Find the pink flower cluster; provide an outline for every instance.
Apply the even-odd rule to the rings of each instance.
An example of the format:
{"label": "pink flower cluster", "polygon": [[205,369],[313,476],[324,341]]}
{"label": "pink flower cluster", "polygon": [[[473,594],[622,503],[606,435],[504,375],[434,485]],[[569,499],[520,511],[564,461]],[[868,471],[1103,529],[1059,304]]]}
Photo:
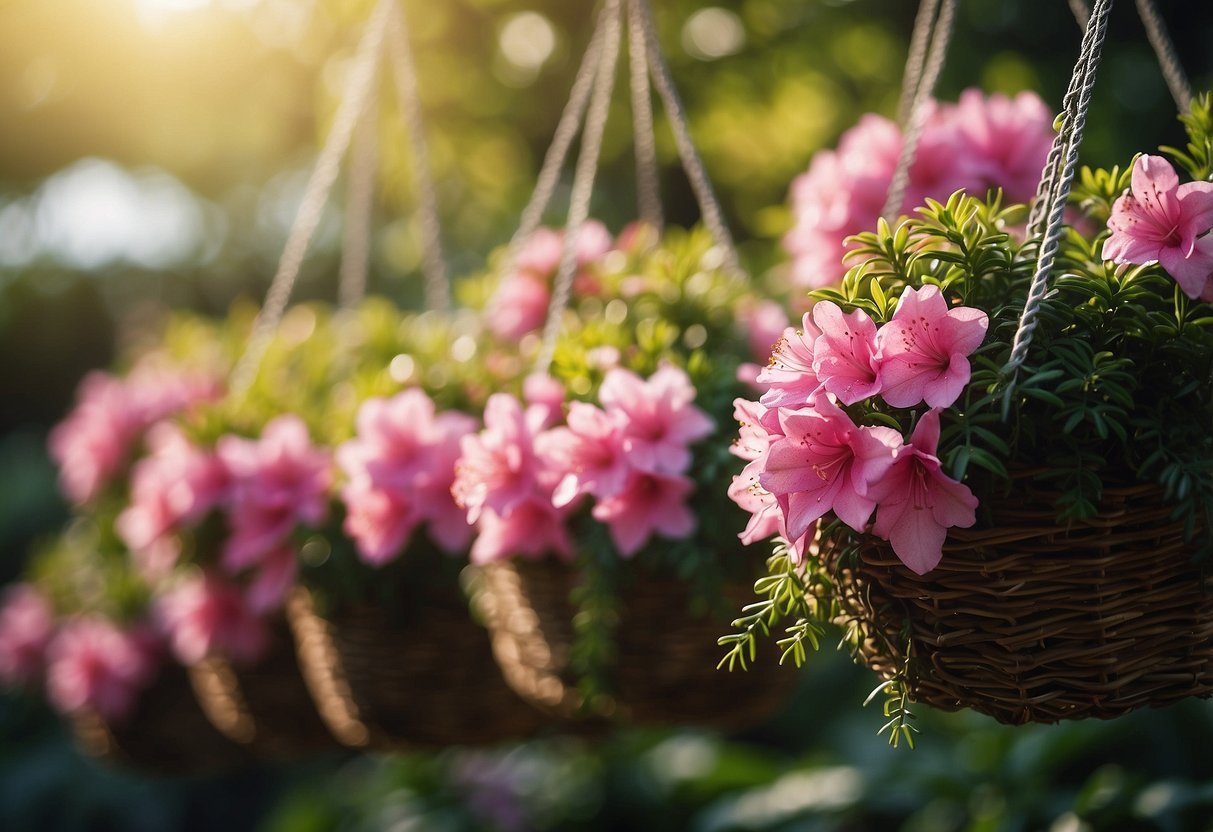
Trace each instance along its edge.
{"label": "pink flower cluster", "polygon": [[[944,474],[936,455],[940,432],[940,411],[956,402],[970,378],[969,356],[983,341],[989,319],[982,311],[960,306],[950,309],[938,287],[906,288],[890,321],[880,328],[861,310],[846,314],[832,302],[820,302],[803,318],[803,329],[788,329],[757,380],[767,388],[758,402],[737,400],[735,413],[742,428],[732,452],[749,462],[730,488],[730,497],[752,516],[740,537],[746,544],[779,533],[802,554],[816,522],[829,511],[854,530],[864,532],[875,510],[873,533],[889,541],[898,557],[918,575],[927,572],[939,562],[948,527],[973,525],[977,501],[967,487]],[[926,406],[908,440],[889,427],[857,425],[838,403],[850,405],[878,395],[895,408]]]}
{"label": "pink flower cluster", "polygon": [[492,396],[485,412],[485,431],[465,438],[454,489],[457,500],[467,509],[469,522],[479,522],[479,533],[472,549],[472,560],[479,563],[520,555],[536,558],[550,551],[567,557],[572,551],[562,519],[587,495],[595,499],[590,515],[606,525],[621,556],[633,557],[654,534],[676,539],[690,535],[696,527],[695,516],[685,504],[695,484],[685,475],[691,463],[690,445],[712,432],[713,422],[693,404],[695,390],[685,372],[667,364],[646,380],[618,366],[608,371],[599,390],[599,406],[581,401],[570,402],[564,425],[551,426],[559,410],[549,401],[532,403],[527,409],[506,393]]}
{"label": "pink flower cluster", "polygon": [[[538,228],[521,250],[511,272],[502,278],[487,310],[489,328],[499,339],[514,340],[539,329],[546,318],[550,301],[551,283],[560,263],[564,241],[564,232],[548,228]],[[586,267],[601,258],[613,248],[610,232],[599,222],[591,220],[583,224],[578,231],[576,242],[576,258],[579,269],[574,287],[578,295],[596,294],[597,290],[592,273]]]}
{"label": "pink flower cluster", "polygon": [[402,391],[391,399],[373,398],[363,403],[357,416],[357,436],[337,449],[337,461],[348,478],[340,493],[347,510],[344,529],[355,542],[362,560],[378,567],[400,556],[415,528],[427,522],[429,535],[439,546],[452,553],[465,548],[473,532],[451,495],[462,438],[476,431],[475,419],[455,411],[436,414],[434,402],[421,390]]}
{"label": "pink flower cluster", "polygon": [[46,647],[54,633],[55,624],[54,613],[48,600],[38,589],[29,584],[21,583],[9,587],[0,606],[0,684],[10,687],[28,686],[42,680]]}
{"label": "pink flower cluster", "polygon": [[47,692],[50,702],[63,713],[72,713],[91,708],[104,718],[114,720],[129,716],[142,690],[154,680],[160,662],[160,645],[153,633],[142,627],[123,628],[108,619],[97,616],[82,616],[65,622],[48,646],[47,654]]}
{"label": "pink flower cluster", "polygon": [[1157,262],[1171,275],[1190,298],[1213,302],[1213,183],[1202,181],[1180,184],[1175,169],[1162,157],[1145,155],[1137,159],[1132,172],[1130,191],[1115,201],[1108,224],[1111,234],[1104,243],[1102,257],[1118,264],[1129,263],[1143,265]]}
{"label": "pink flower cluster", "polygon": [[[256,441],[229,435],[220,438],[213,452],[196,446],[172,423],[160,423],[148,432],[149,454],[133,466],[131,502],[119,515],[114,526],[143,575],[162,590],[157,601],[157,621],[166,629],[178,657],[187,663],[200,657],[191,645],[212,644],[236,658],[247,657],[265,638],[252,631],[245,640],[223,629],[243,621],[251,629],[258,614],[278,608],[295,579],[298,559],[289,538],[297,525],[318,526],[327,518],[332,471],[330,454],[312,445],[305,425],[296,415],[283,415],[270,422]],[[219,556],[220,573],[191,577],[173,586],[170,576],[181,555],[180,532],[199,523],[215,509],[225,512],[229,530]],[[232,581],[248,587],[240,590]]]}
{"label": "pink flower cluster", "polygon": [[140,364],[124,379],[101,372],[90,373],[80,384],[76,405],[66,419],[53,429],[49,438],[49,453],[60,468],[60,485],[65,495],[77,504],[91,502],[123,470],[143,433],[150,425],[197,402],[215,398],[220,392],[219,383],[208,377],[185,374],[156,360],[147,360]]}
{"label": "pink flower cluster", "polygon": [[[934,104],[929,114],[909,174],[909,184],[901,210],[904,214],[930,197],[941,201],[960,188],[979,195],[992,188],[1001,188],[1010,202],[1027,202],[1032,199],[1053,138],[1052,115],[1038,96],[1026,91],[1011,99],[1001,95],[985,96],[977,89],[964,91],[956,105]],[[793,181],[790,197],[795,224],[782,241],[793,258],[792,279],[796,285],[814,288],[838,283],[845,273],[846,237],[875,228],[885,202],[901,148],[902,134],[894,122],[870,113],[842,136],[836,151],[821,151],[813,157],[808,171]]]}

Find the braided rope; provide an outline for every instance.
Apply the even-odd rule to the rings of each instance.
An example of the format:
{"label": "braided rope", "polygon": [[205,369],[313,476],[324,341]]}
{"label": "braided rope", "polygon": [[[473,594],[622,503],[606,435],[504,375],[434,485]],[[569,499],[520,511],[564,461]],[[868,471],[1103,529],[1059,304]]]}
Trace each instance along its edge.
{"label": "braided rope", "polygon": [[663,224],[663,208],[659,188],[659,173],[649,80],[649,69],[644,31],[637,0],[628,0],[627,9],[631,103],[633,119],[633,137],[636,162],[638,209],[640,220],[659,230]]}
{"label": "braided rope", "polygon": [[338,296],[340,307],[351,308],[363,299],[366,292],[372,233],[371,226],[376,165],[378,110],[371,94],[354,138],[347,184],[347,202],[340,268]]}
{"label": "braided rope", "polygon": [[944,64],[955,20],[956,0],[942,0],[925,62],[913,98],[908,121],[905,126],[902,144],[881,216],[890,221],[899,216],[909,182],[909,174],[927,118],[928,106]]}
{"label": "braided rope", "polygon": [[902,87],[897,113],[897,123],[904,128],[909,120],[922,76],[931,32],[936,18],[939,0],[922,0],[918,8],[907,53],[907,59],[903,74]]}
{"label": "braided rope", "polygon": [[389,22],[387,47],[411,151],[422,247],[422,269],[425,281],[424,291],[427,309],[445,311],[451,308],[451,288],[444,257],[436,194],[422,116],[415,65],[409,40],[406,15],[400,2],[392,2]]}
{"label": "braided rope", "polygon": [[1090,14],[1090,10],[1085,0],[1068,0],[1069,6],[1074,17],[1080,29],[1085,30],[1089,21]]}
{"label": "braided rope", "polygon": [[1004,414],[1009,410],[1016,375],[1026,359],[1037,323],[1037,316],[1045,294],[1063,228],[1064,212],[1073,180],[1092,92],[1102,52],[1112,0],[1096,0],[1083,40],[1082,50],[1075,67],[1071,86],[1076,86],[1076,94],[1069,97],[1061,126],[1053,146],[1064,159],[1053,188],[1034,273],[1025,304],[1013,342],[1011,356],[1001,372],[1008,382],[1004,402]]}
{"label": "braided rope", "polygon": [[1157,57],[1161,70],[1170,92],[1180,112],[1186,112],[1190,110],[1194,93],[1189,80],[1181,65],[1173,42],[1153,0],[1136,0],[1137,11],[1146,31],[1147,37]]}
{"label": "braided rope", "polygon": [[588,105],[597,68],[600,62],[606,30],[607,11],[604,7],[599,17],[572,86],[569,98],[562,112],[545,156],[531,196],[521,215],[519,226],[509,242],[501,274],[510,273],[522,248],[538,227],[555,191],[571,145],[579,129]]}
{"label": "braided rope", "polygon": [[363,110],[373,84],[376,64],[381,54],[393,0],[379,0],[370,18],[358,47],[353,66],[327,138],[307,183],[304,194],[261,310],[255,321],[247,344],[230,377],[230,391],[236,395],[244,394],[251,384],[282,316],[299,273],[308,247],[320,222],[325,204],[338,174],[340,160],[349,146],[359,115]]}
{"label": "braided rope", "polygon": [[703,221],[723,253],[723,268],[735,274],[745,274],[731,234],[724,220],[722,209],[691,136],[687,117],[660,44],[648,0],[633,0],[635,16],[643,30],[653,81],[671,125],[679,155],[700,209]]}
{"label": "braided rope", "polygon": [[563,313],[569,301],[577,263],[577,240],[582,225],[588,217],[590,204],[615,78],[621,39],[621,0],[607,0],[603,9],[604,21],[602,52],[596,70],[591,98],[586,116],[585,130],[575,170],[560,263],[554,283],[542,337],[542,346],[534,366],[534,373],[546,374],[550,368],[561,328]]}

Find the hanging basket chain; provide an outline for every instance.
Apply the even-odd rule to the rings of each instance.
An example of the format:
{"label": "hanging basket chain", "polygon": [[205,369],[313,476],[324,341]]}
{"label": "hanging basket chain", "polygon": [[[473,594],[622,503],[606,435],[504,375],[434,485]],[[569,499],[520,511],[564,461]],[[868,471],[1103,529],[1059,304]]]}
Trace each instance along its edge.
{"label": "hanging basket chain", "polygon": [[256,319],[248,342],[231,375],[230,388],[234,395],[244,394],[251,385],[264,354],[283,314],[309,245],[322,216],[323,210],[337,176],[341,159],[349,146],[359,115],[363,110],[373,84],[375,66],[381,55],[393,0],[380,0],[373,11],[360,42],[343,97],[340,102],[327,138],[305,188],[304,194],[262,308]]}
{"label": "hanging basket chain", "polygon": [[520,224],[510,241],[501,272],[506,275],[511,272],[521,249],[538,228],[554,194],[571,145],[579,130],[587,108],[602,50],[608,10],[602,9],[571,89],[569,98],[562,112],[543,162],[532,194],[521,215]]}
{"label": "hanging basket chain", "polygon": [[371,244],[373,201],[376,167],[378,111],[374,84],[353,140],[347,186],[347,200],[339,278],[338,298],[341,308],[351,308],[360,302],[366,293]]}
{"label": "hanging basket chain", "polygon": [[1180,112],[1186,112],[1190,109],[1194,94],[1189,80],[1181,65],[1173,42],[1153,0],[1136,0],[1137,11],[1145,29],[1149,41],[1157,57],[1163,75],[1172,96]]}
{"label": "hanging basket chain", "polygon": [[628,0],[627,11],[631,103],[633,119],[633,139],[635,147],[638,208],[640,219],[653,228],[660,229],[664,223],[652,106],[649,71],[643,24],[636,0]]}
{"label": "hanging basket chain", "polygon": [[[955,20],[956,0],[942,0],[922,69],[921,76],[917,81],[908,119],[904,126],[902,144],[881,216],[891,222],[899,215],[908,188],[910,171],[926,121],[932,96],[945,62]],[[935,0],[927,0],[923,5],[934,4]]]}
{"label": "hanging basket chain", "polygon": [[922,0],[917,12],[907,53],[907,60],[903,75],[902,88],[897,113],[897,122],[904,130],[910,117],[924,68],[928,46],[938,10],[939,0]]}
{"label": "hanging basket chain", "polygon": [[576,165],[559,267],[555,278],[546,321],[543,331],[541,348],[534,367],[535,374],[546,374],[550,367],[561,328],[563,312],[569,301],[577,264],[577,241],[582,225],[588,217],[591,198],[615,79],[621,39],[621,0],[607,0],[603,12],[603,41],[586,118],[585,130]]}
{"label": "hanging basket chain", "polygon": [[633,4],[635,15],[643,29],[653,81],[671,126],[678,152],[699,206],[704,223],[723,252],[723,268],[735,274],[745,275],[732,236],[723,218],[723,212],[697,150],[691,137],[687,118],[659,41],[648,0],[628,0]]}
{"label": "hanging basket chain", "polygon": [[[1046,291],[1063,228],[1064,214],[1074,176],[1088,110],[1102,52],[1112,0],[1096,0],[1084,36],[1080,56],[1075,66],[1071,84],[1074,94],[1067,93],[1061,125],[1050,153],[1050,161],[1055,157],[1062,160],[1049,195],[1047,218],[1040,240],[1036,265],[1025,304],[1013,342],[1011,356],[1001,372],[1008,383],[1004,399],[1004,415],[1009,413],[1016,377],[1026,358],[1037,323],[1037,316]],[[1046,175],[1051,168],[1046,162]]]}
{"label": "hanging basket chain", "polygon": [[436,194],[423,122],[415,64],[412,53],[406,16],[403,7],[394,1],[388,24],[387,47],[411,152],[421,234],[422,266],[424,277],[424,297],[427,309],[446,311],[451,307],[451,290],[444,257]]}

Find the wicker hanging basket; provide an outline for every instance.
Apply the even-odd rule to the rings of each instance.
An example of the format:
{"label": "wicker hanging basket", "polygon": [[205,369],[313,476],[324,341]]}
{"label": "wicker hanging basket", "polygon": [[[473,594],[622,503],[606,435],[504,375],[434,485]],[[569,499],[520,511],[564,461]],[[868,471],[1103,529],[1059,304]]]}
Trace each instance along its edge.
{"label": "wicker hanging basket", "polygon": [[[694,617],[688,613],[689,588],[685,581],[648,574],[625,589],[615,643],[613,720],[641,724],[686,724],[735,731],[760,723],[786,704],[796,684],[796,674],[765,655],[745,673],[716,670],[720,655],[717,639],[728,627],[728,614]],[[565,563],[514,560],[483,566],[486,588],[478,600],[492,632],[493,652],[509,685],[530,702],[559,717],[569,719],[584,717],[577,681],[569,666],[575,610],[569,600],[577,575]],[[753,598],[750,585],[727,585],[724,597],[730,611]]]}
{"label": "wicker hanging basket", "polygon": [[180,776],[216,773],[248,765],[254,760],[248,751],[219,732],[203,712],[193,694],[185,669],[176,664],[165,664],[155,682],[142,693],[133,713],[121,720],[107,720],[89,708],[73,715],[72,726],[77,744],[84,753],[116,765],[150,775]]}
{"label": "wicker hanging basket", "polygon": [[845,626],[855,625],[860,658],[885,679],[903,669],[912,699],[946,710],[970,708],[1011,724],[1094,717],[1112,718],[1141,707],[1166,705],[1189,696],[1213,697],[1213,584],[1203,568],[1192,563],[1192,546],[1184,540],[1183,522],[1171,518],[1173,508],[1156,485],[1132,485],[1105,489],[1098,517],[1063,528],[1056,524],[1055,493],[1020,476],[1011,494],[993,506],[991,523],[950,531],[939,566],[921,577],[904,567],[884,540],[852,533],[821,542],[825,568],[840,577],[835,586]]}
{"label": "wicker hanging basket", "polygon": [[203,710],[217,729],[230,739],[247,747],[259,759],[290,759],[338,748],[338,744],[321,719],[302,676],[290,631],[285,618],[280,616],[270,626],[271,638],[270,647],[260,660],[251,666],[244,666],[219,656],[209,657],[189,668],[190,682]]}
{"label": "wicker hanging basket", "polygon": [[320,713],[335,737],[346,746],[384,750],[490,744],[528,736],[541,727],[544,717],[507,688],[493,660],[487,632],[469,616],[466,600],[455,584],[427,594],[424,604],[408,610],[387,609],[373,602],[347,603],[334,613],[321,613],[313,595],[306,588],[296,588],[288,602],[288,614],[306,681]]}

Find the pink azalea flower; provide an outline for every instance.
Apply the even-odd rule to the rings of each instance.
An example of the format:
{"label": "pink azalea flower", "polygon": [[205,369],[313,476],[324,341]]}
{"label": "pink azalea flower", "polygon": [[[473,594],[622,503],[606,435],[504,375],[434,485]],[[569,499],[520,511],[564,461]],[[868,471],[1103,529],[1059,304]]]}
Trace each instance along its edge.
{"label": "pink azalea flower", "polygon": [[1204,292],[1213,270],[1213,256],[1202,247],[1198,250],[1198,239],[1213,229],[1213,182],[1192,182],[1180,185],[1175,171],[1163,157],[1146,155],[1138,158],[1132,173],[1131,192],[1124,194],[1115,203],[1108,224],[1111,234],[1104,243],[1102,258],[1118,263],[1147,264],[1157,262],[1174,278],[1189,297],[1196,298]]}
{"label": "pink azalea flower", "polygon": [[495,336],[504,341],[517,340],[543,326],[550,304],[550,293],[547,282],[531,273],[519,272],[503,278],[489,304],[487,312],[488,326]]}
{"label": "pink azalea flower", "polygon": [[844,315],[840,307],[828,300],[813,305],[812,318],[821,333],[814,343],[814,370],[824,389],[838,397],[844,404],[851,404],[874,395],[881,389],[876,325],[862,309]]}
{"label": "pink azalea flower", "polygon": [[[421,523],[423,519],[415,501],[406,492],[375,488],[357,481],[350,481],[340,493],[347,510],[342,529],[355,542],[360,559],[371,565],[380,566],[397,558],[404,551],[413,532]],[[466,522],[461,517],[459,522],[466,527]]]}
{"label": "pink azalea flower", "polygon": [[712,420],[692,403],[695,397],[695,390],[685,372],[670,365],[663,365],[646,381],[630,371],[620,368],[609,370],[600,386],[599,398],[607,413],[621,422],[622,448],[630,464],[642,471],[659,474],[679,474],[686,470],[692,460],[688,445],[709,435],[715,429]]}
{"label": "pink azalea flower", "polygon": [[591,512],[594,518],[607,524],[612,538],[621,556],[627,558],[635,555],[654,533],[670,539],[680,539],[690,536],[696,528],[696,517],[686,504],[687,498],[694,488],[694,481],[682,476],[660,475],[634,471],[623,491],[614,496],[598,501]]}
{"label": "pink azalea flower", "polygon": [[60,485],[65,495],[78,505],[94,500],[128,462],[130,454],[142,433],[148,426],[199,401],[213,398],[219,394],[219,385],[209,376],[186,373],[155,358],[149,358],[139,363],[125,379],[100,372],[89,373],[80,384],[75,408],[49,435],[49,451],[60,468]]}
{"label": "pink azalea flower", "polygon": [[550,552],[566,559],[572,557],[572,545],[560,511],[551,505],[551,501],[540,496],[531,496],[515,504],[504,516],[488,508],[480,515],[477,537],[470,550],[471,563],[484,564],[517,556],[538,560]]}
{"label": "pink azalea flower", "polygon": [[570,403],[566,427],[553,428],[538,436],[536,448],[546,467],[561,475],[552,496],[555,507],[569,506],[582,494],[591,494],[600,499],[617,495],[626,485],[630,469],[623,448],[623,439],[620,420],[587,403],[575,401]]}
{"label": "pink azalea flower", "polygon": [[748,464],[742,474],[734,476],[727,493],[732,501],[751,515],[746,527],[737,537],[746,545],[767,539],[783,531],[782,515],[776,497],[760,485],[758,477],[762,467],[756,468]]}
{"label": "pink azalea flower", "polygon": [[67,418],[54,427],[49,436],[49,452],[59,467],[59,482],[64,494],[75,503],[82,504],[93,500],[125,464],[129,451],[143,425],[139,414],[131,407],[124,384],[120,379],[101,372],[93,372],[86,376],[79,387],[77,404]]}
{"label": "pink azalea flower", "polygon": [[189,578],[156,599],[155,618],[168,639],[173,653],[183,664],[192,665],[209,656],[218,655],[243,663],[252,663],[262,656],[268,644],[268,633],[262,620],[252,609],[240,587],[212,573]]}
{"label": "pink azalea flower", "polygon": [[456,476],[451,490],[458,504],[467,510],[467,521],[474,524],[486,508],[499,516],[506,515],[517,505],[533,497],[537,486],[539,471],[534,448],[535,432],[527,422],[521,404],[510,394],[498,393],[491,396],[486,404],[484,419],[485,428],[479,434],[469,434],[461,439],[461,455],[456,466]]}
{"label": "pink azalea flower", "polygon": [[284,544],[270,551],[267,555],[263,556],[253,574],[246,592],[246,601],[249,607],[254,613],[263,614],[281,609],[290,590],[295,583],[298,572],[298,556],[296,551],[290,544]]}
{"label": "pink azalea flower", "polygon": [[563,384],[548,375],[533,374],[524,379],[523,397],[528,406],[528,422],[537,423],[540,428],[546,428],[560,420],[563,414],[565,391]]}
{"label": "pink azalea flower", "polygon": [[769,410],[784,406],[797,407],[808,403],[821,387],[821,382],[814,368],[814,352],[816,343],[821,334],[809,311],[803,314],[801,329],[787,328],[780,339],[773,346],[768,365],[758,374],[757,381],[768,389],[761,397],[762,405]]}
{"label": "pink azalea flower", "polygon": [[64,624],[48,646],[47,693],[50,703],[63,713],[73,713],[89,707],[107,719],[120,719],[130,714],[140,693],[153,679],[157,668],[158,658],[155,646],[146,633],[122,629],[109,620],[98,617],[80,617]]}
{"label": "pink azalea flower", "polygon": [[873,533],[889,541],[900,560],[916,574],[924,574],[934,568],[940,561],[948,527],[969,527],[975,523],[975,510],[979,502],[967,487],[944,474],[936,454],[940,431],[939,409],[932,409],[921,416],[908,444],[903,447],[897,458],[881,478],[872,483],[869,494],[877,503]]}
{"label": "pink azalea flower", "polygon": [[887,403],[895,407],[910,407],[924,400],[929,407],[948,407],[957,400],[970,378],[971,370],[968,356],[983,342],[988,324],[988,315],[977,309],[966,307],[949,308],[938,286],[928,285],[915,290],[907,286],[891,319],[881,329],[876,338],[879,353],[880,393]]}
{"label": "pink azalea flower", "polygon": [[740,326],[748,335],[748,344],[752,357],[765,363],[773,351],[773,347],[782,337],[789,324],[787,313],[781,305],[773,301],[766,300],[746,305],[740,311]]}
{"label": "pink azalea flower", "polygon": [[31,684],[40,678],[44,668],[46,648],[54,632],[54,614],[49,602],[37,588],[27,582],[11,585],[5,592],[0,609],[0,683],[9,686],[22,686]]}
{"label": "pink azalea flower", "polygon": [[431,536],[448,551],[459,551],[470,540],[471,529],[451,494],[461,439],[475,430],[475,420],[464,414],[453,412],[436,414],[432,400],[421,390],[406,390],[389,399],[369,398],[359,409],[357,436],[337,449],[337,460],[349,479],[341,492],[347,511],[343,527],[356,543],[362,560],[377,567],[401,555],[416,527],[428,520]]}
{"label": "pink azalea flower", "polygon": [[[488,306],[488,326],[499,339],[514,340],[539,329],[545,321],[550,301],[550,285],[561,261],[564,233],[550,228],[538,228],[521,250],[514,265],[514,272],[504,276]],[[595,282],[585,267],[601,259],[612,247],[611,235],[600,222],[589,220],[579,228],[576,243],[576,261],[580,271],[575,275],[580,295],[588,294],[586,290],[595,288]]]}
{"label": "pink azalea flower", "polygon": [[772,440],[772,436],[766,424],[772,421],[768,416],[769,410],[763,404],[736,398],[734,402],[734,417],[739,423],[739,436],[730,448],[730,452],[742,459],[749,461],[757,460],[766,453]]}
{"label": "pink azalea flower", "polygon": [[892,464],[902,437],[891,428],[858,426],[836,405],[825,396],[818,396],[809,407],[798,410],[780,409],[778,415],[783,435],[771,443],[759,481],[760,485],[775,496],[783,513],[789,539],[796,539],[807,533],[814,522],[831,509],[845,524],[858,531],[863,531],[876,503],[868,494],[870,484],[884,474]]}
{"label": "pink azalea flower", "polygon": [[1000,94],[984,95],[979,89],[971,88],[962,92],[950,117],[964,144],[962,153],[983,181],[984,188],[1001,188],[1007,201],[1013,203],[1027,203],[1033,198],[1054,137],[1053,117],[1047,105],[1035,93],[1024,91],[1011,98]]}
{"label": "pink azalea flower", "polygon": [[224,567],[233,572],[255,565],[279,546],[298,524],[316,527],[324,522],[328,509],[328,491],[332,476],[330,454],[311,444],[306,426],[299,417],[291,414],[277,417],[266,426],[259,441],[224,435],[217,444],[217,454],[227,469],[232,482],[230,519],[231,533],[223,552]]}
{"label": "pink azalea flower", "polygon": [[132,474],[131,503],[116,519],[115,530],[130,549],[145,575],[151,578],[162,577],[170,571],[179,554],[179,542],[172,536],[175,531],[196,523],[226,499],[229,485],[226,469],[214,455],[196,446],[172,423],[159,423],[148,434],[149,455],[135,464]]}

